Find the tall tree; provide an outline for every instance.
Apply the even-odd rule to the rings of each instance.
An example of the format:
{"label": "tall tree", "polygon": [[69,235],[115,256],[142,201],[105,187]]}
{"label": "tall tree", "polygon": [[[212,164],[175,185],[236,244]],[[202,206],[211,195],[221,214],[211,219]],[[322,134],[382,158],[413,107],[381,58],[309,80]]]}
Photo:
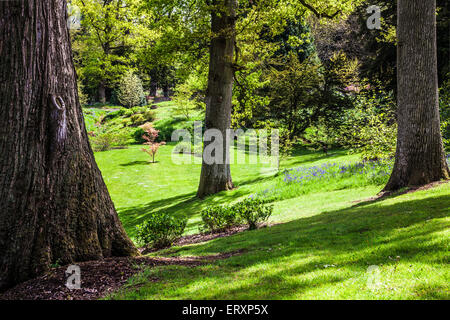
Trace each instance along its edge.
{"label": "tall tree", "polygon": [[126,72],[135,65],[135,53],[141,46],[145,38],[152,39],[152,32],[147,27],[148,17],[139,11],[143,0],[71,0],[71,2],[79,8],[82,16],[81,29],[73,35],[74,50],[77,57],[75,61],[79,76],[82,76],[87,88],[91,91],[95,90],[97,101],[104,103],[111,98],[112,92]]}
{"label": "tall tree", "polygon": [[44,272],[53,263],[58,262],[63,264],[112,256],[123,256],[139,254],[126,234],[120,222],[90,148],[78,96],[67,22],[66,0],[17,0],[13,1],[0,1],[0,112],[0,236],[0,290]]}
{"label": "tall tree", "polygon": [[[209,68],[208,85],[206,97],[206,113],[205,128],[210,129],[217,129],[225,135],[225,131],[231,126],[232,95],[235,71],[245,69],[245,64],[253,61],[243,61],[242,57],[250,57],[249,48],[260,48],[261,40],[259,36],[264,28],[269,28],[272,36],[279,34],[285,29],[286,20],[305,15],[311,12],[320,18],[333,18],[341,12],[349,12],[353,8],[353,4],[362,0],[353,0],[344,2],[324,0],[307,0],[298,2],[274,0],[254,0],[250,1],[226,0],[175,0],[171,1],[161,0],[147,0],[148,8],[159,12],[168,13],[160,22],[168,36],[173,38],[174,30],[178,31],[174,34],[179,38],[175,46],[169,46],[164,48],[185,52],[191,59],[193,63],[203,57],[203,48],[209,44]],[[223,163],[215,163],[209,164],[204,161],[202,165],[202,169],[197,196],[202,197],[224,190],[230,190],[233,186],[229,164]],[[229,152],[227,143],[224,143],[223,160],[227,159]],[[208,147],[210,142],[206,141],[203,146]]]}
{"label": "tall tree", "polygon": [[[234,77],[233,67],[235,47],[235,33],[237,0],[213,0],[211,4],[217,8],[211,10],[211,30],[213,35],[211,40],[210,49],[210,60],[208,81],[208,85],[206,95],[206,109],[205,126],[206,130],[211,129],[217,129],[222,133],[223,141],[223,155],[221,163],[207,164],[204,160],[202,166],[200,180],[197,196],[202,197],[225,190],[229,190],[233,188],[230,167],[228,162],[229,152],[229,147],[226,141],[226,130],[230,128],[231,124],[232,92]],[[212,142],[204,141],[205,148]]]}
{"label": "tall tree", "polygon": [[397,31],[398,45],[397,50],[398,130],[397,147],[394,168],[389,181],[384,190],[389,191],[412,186],[419,186],[432,182],[450,178],[450,172],[445,157],[440,126],[438,95],[436,26],[436,0],[398,0],[397,15]]}

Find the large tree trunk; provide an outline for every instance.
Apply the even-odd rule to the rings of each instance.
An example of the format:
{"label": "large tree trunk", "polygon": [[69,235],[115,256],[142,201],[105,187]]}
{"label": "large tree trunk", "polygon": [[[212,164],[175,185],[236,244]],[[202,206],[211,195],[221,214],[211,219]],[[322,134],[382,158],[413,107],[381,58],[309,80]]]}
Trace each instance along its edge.
{"label": "large tree trunk", "polygon": [[[206,96],[206,113],[205,126],[206,130],[211,129],[217,129],[221,132],[224,141],[223,146],[223,160],[221,164],[214,163],[209,165],[203,160],[199,185],[197,196],[201,198],[207,195],[213,194],[225,190],[231,190],[233,187],[229,163],[224,160],[228,159],[229,151],[229,145],[225,143],[226,135],[226,130],[230,128],[231,124],[232,92],[234,78],[233,75],[233,59],[235,48],[235,29],[237,0],[216,0],[212,2],[214,6],[219,6],[220,9],[212,11],[212,18],[211,27],[213,35],[210,47],[210,58],[208,84]],[[205,148],[210,142],[205,141],[204,144]]]}
{"label": "large tree trunk", "polygon": [[54,262],[65,264],[77,261],[100,259],[110,256],[123,256],[139,254],[126,234],[120,222],[90,148],[77,93],[76,80],[68,32],[65,0],[18,0],[14,1],[0,1],[0,200],[0,282],[0,290],[44,272]]}
{"label": "large tree trunk", "polygon": [[449,179],[450,175],[449,169],[445,159],[440,124],[438,98],[437,60],[436,33],[436,0],[398,0],[398,24],[397,28],[398,42],[397,66],[398,98],[398,134],[396,156],[393,172],[387,185],[384,190],[389,191],[397,190],[401,188],[419,186],[443,179]]}

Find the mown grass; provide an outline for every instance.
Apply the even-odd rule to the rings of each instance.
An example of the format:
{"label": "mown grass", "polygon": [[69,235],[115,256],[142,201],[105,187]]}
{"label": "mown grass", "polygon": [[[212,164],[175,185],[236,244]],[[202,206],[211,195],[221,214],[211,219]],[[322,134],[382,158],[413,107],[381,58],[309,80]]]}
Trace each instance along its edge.
{"label": "mown grass", "polygon": [[[278,174],[266,164],[231,164],[231,170],[236,189],[199,200],[195,196],[199,180],[201,165],[198,158],[186,154],[185,159],[195,159],[197,163],[178,165],[172,161],[173,142],[160,148],[155,163],[151,163],[139,145],[132,145],[127,149],[98,152],[95,156],[126,231],[134,239],[136,225],[144,221],[150,213],[163,211],[176,215],[183,215],[189,218],[186,234],[198,233],[201,210],[211,205],[235,202],[244,197],[262,195],[274,203],[274,212],[269,222],[282,224],[190,246],[169,248],[153,255],[207,255],[244,249],[241,255],[199,267],[166,266],[150,269],[130,279],[128,286],[112,297],[117,299],[368,299],[449,299],[449,257],[448,253],[450,200],[449,183],[433,189],[393,197],[376,202],[355,202],[376,195],[389,175],[381,173],[389,170],[389,163],[374,167],[369,164],[361,174],[357,154],[350,155],[344,150],[335,150],[326,155],[298,147],[292,156],[283,160]],[[186,119],[170,118],[173,106],[166,102],[157,109],[157,124],[165,128],[180,128],[189,124]],[[317,172],[325,167],[331,173],[318,178],[310,173]],[[287,175],[309,177],[301,183],[294,179],[286,179]],[[341,167],[352,163],[355,168],[340,174]],[[366,271],[370,265],[377,265],[374,272]]]}
{"label": "mown grass", "polygon": [[226,238],[217,239],[201,244],[169,249],[158,255],[206,255],[237,250],[245,250],[244,254],[196,268],[177,266],[151,268],[130,280],[128,285],[110,298],[119,299],[446,299],[450,298],[448,283],[450,279],[449,258],[450,192],[448,183],[434,189],[407,194],[376,202],[348,203],[344,209],[326,210],[312,216],[300,218],[287,223],[253,231],[248,231]]}
{"label": "mown grass", "polygon": [[[160,148],[156,157],[157,163],[150,163],[148,155],[141,151],[141,146],[133,145],[126,149],[99,152],[95,154],[96,159],[125,228],[130,236],[134,238],[136,225],[144,221],[151,212],[160,212],[164,211],[176,215],[184,215],[189,218],[186,234],[197,233],[200,221],[200,211],[210,205],[230,203],[251,195],[260,190],[272,189],[279,184],[280,176],[277,176],[268,164],[232,164],[231,169],[234,183],[237,187],[234,191],[223,192],[211,197],[201,200],[195,197],[200,175],[201,164],[197,163],[178,165],[172,162],[172,150],[176,144],[170,143]],[[320,186],[315,188],[316,196],[308,197],[313,199],[318,195],[318,199],[329,198],[332,207],[339,207],[343,202],[355,200],[375,194],[381,187],[374,184],[360,185],[355,178],[353,186],[347,178],[342,184],[336,183],[327,187],[327,182],[321,181],[325,191],[320,191]],[[297,207],[306,207],[308,212],[315,212],[321,209],[313,200],[308,200],[302,205],[291,208],[289,199],[299,197],[303,193],[294,194],[289,190],[291,186],[286,186],[283,194],[277,197],[272,222],[283,221],[296,217]],[[329,161],[339,161],[344,163],[355,157],[338,150],[328,156]],[[309,164],[316,165],[322,163],[324,159],[321,154],[316,154],[317,162],[308,150],[304,150],[305,156],[310,160]],[[199,161],[197,157],[184,155],[193,161]],[[281,165],[290,165],[290,158]],[[357,189],[350,191],[351,186]],[[303,156],[297,155],[297,159]]]}

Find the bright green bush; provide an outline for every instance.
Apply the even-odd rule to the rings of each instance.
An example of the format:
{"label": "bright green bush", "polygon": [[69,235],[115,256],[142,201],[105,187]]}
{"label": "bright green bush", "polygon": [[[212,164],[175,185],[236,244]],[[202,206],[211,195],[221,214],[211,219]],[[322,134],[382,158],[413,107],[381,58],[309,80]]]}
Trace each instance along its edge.
{"label": "bright green bush", "polygon": [[256,229],[258,225],[268,220],[273,211],[273,205],[267,205],[265,200],[254,198],[249,198],[228,206],[216,206],[207,208],[201,212],[201,216],[203,224],[200,231],[215,232],[222,231],[241,224],[247,224],[250,230]]}
{"label": "bright green bush", "polygon": [[346,111],[339,121],[340,123],[335,136],[338,143],[354,152],[360,153],[363,160],[372,160],[390,158],[395,155],[397,134],[397,124],[395,120],[395,101],[392,95],[379,92],[368,92],[357,97],[354,108]]}
{"label": "bright green bush", "polygon": [[135,125],[139,125],[145,123],[146,121],[143,115],[141,114],[136,114],[132,115],[130,119],[132,124]]}
{"label": "bright green bush", "polygon": [[266,202],[264,200],[256,198],[248,198],[233,205],[231,209],[240,221],[245,221],[248,225],[250,230],[257,229],[258,225],[268,220],[272,214],[273,210],[273,205],[266,205]]}
{"label": "bright green bush", "polygon": [[116,133],[110,132],[104,132],[98,134],[95,136],[89,138],[93,151],[97,152],[102,151],[106,151],[115,148],[122,148],[127,145],[129,136],[126,132],[120,132]]}
{"label": "bright green bush", "polygon": [[225,230],[239,224],[238,218],[235,212],[232,207],[228,206],[214,206],[206,209],[201,212],[201,216],[203,224],[200,228],[204,232],[217,232]]}
{"label": "bright green bush", "polygon": [[136,239],[143,245],[147,245],[157,249],[171,246],[173,243],[181,237],[187,224],[187,218],[183,217],[181,218],[172,216],[166,213],[151,213],[143,223],[136,226]]}
{"label": "bright green bush", "polygon": [[82,81],[77,81],[77,84],[78,96],[80,104],[82,107],[88,104],[88,97],[84,92],[84,87],[81,82]]}
{"label": "bright green bush", "polygon": [[146,110],[142,115],[146,122],[153,122],[155,120],[156,116],[155,117],[155,112],[151,110]]}

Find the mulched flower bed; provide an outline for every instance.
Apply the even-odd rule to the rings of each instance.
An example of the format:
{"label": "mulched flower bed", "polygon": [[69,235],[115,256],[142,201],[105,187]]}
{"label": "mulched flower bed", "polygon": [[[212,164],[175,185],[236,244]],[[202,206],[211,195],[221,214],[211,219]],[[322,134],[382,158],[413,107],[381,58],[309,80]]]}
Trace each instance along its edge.
{"label": "mulched flower bed", "polygon": [[[45,274],[37,278],[26,281],[0,294],[0,300],[92,300],[101,298],[115,291],[126,283],[129,278],[135,274],[141,271],[146,267],[151,267],[167,265],[180,265],[193,267],[209,263],[218,260],[228,258],[232,256],[241,254],[246,250],[240,250],[236,251],[214,255],[191,257],[143,257],[107,258],[102,260],[77,263],[81,271],[81,289],[70,290],[65,285],[67,279],[65,273],[67,266],[55,268],[51,269]],[[175,245],[180,246],[204,242],[218,238],[226,237],[247,230],[249,226],[244,225],[231,228],[220,232],[199,234],[184,236],[177,241]],[[145,254],[159,250],[148,248],[140,248],[141,253]],[[159,279],[151,279],[150,280],[156,281]],[[265,227],[269,225],[264,225],[260,227]]]}
{"label": "mulched flower bed", "polygon": [[242,253],[242,251],[236,251],[215,255],[196,257],[162,257],[108,258],[103,260],[78,263],[81,271],[81,289],[70,290],[65,286],[67,266],[63,267],[53,268],[45,274],[39,277],[20,284],[8,290],[0,295],[0,300],[94,300],[113,292],[122,286],[130,277],[148,267],[167,265],[180,265],[193,267],[208,263],[216,260],[223,259]]}

